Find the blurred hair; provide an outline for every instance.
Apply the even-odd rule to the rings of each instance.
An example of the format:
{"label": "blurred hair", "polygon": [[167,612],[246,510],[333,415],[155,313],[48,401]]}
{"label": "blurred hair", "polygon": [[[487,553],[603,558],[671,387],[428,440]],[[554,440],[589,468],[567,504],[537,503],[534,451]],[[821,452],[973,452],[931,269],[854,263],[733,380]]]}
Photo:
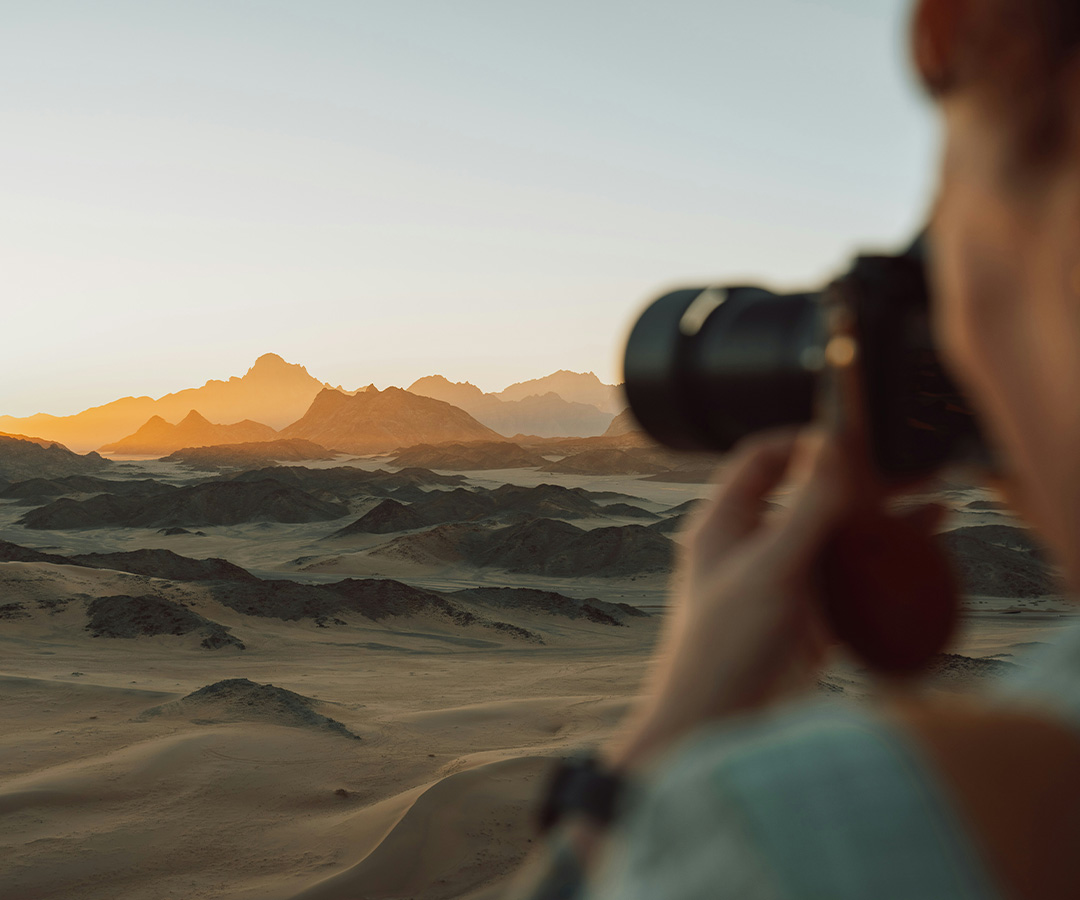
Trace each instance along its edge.
{"label": "blurred hair", "polygon": [[1041,92],[1050,87],[1053,79],[1072,59],[1080,48],[1080,0],[987,0],[968,22],[968,28],[950,71],[935,73],[937,80],[927,83],[926,88],[934,95],[947,94],[961,84],[975,79],[1005,89],[1007,94],[1038,88]]}
{"label": "blurred hair", "polygon": [[1059,66],[1069,61],[1080,46],[1080,3],[1075,0],[1020,0],[1009,0],[1015,4],[1030,4],[1036,8],[1036,14],[1040,20],[1039,24],[1052,64]]}
{"label": "blurred hair", "polygon": [[971,21],[949,71],[937,73],[936,80],[926,82],[927,91],[940,98],[961,87],[974,87],[1011,122],[1014,141],[1014,174],[1035,173],[1067,150],[1068,116],[1064,76],[1080,55],[1080,0],[985,0]]}

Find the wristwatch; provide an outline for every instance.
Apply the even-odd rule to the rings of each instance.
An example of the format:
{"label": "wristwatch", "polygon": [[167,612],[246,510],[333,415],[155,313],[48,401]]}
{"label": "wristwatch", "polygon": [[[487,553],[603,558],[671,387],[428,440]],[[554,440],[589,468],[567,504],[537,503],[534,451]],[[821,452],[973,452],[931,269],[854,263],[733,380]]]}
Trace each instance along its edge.
{"label": "wristwatch", "polygon": [[625,785],[625,779],[620,775],[605,768],[593,752],[562,759],[553,774],[539,811],[538,820],[539,831],[542,835],[569,814],[583,815],[602,828],[608,826],[615,816],[619,799]]}

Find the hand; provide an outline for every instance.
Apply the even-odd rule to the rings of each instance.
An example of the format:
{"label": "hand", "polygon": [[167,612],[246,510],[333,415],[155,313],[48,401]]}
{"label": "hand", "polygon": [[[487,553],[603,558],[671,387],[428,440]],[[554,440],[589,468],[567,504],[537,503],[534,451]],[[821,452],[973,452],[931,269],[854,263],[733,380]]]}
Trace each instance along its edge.
{"label": "hand", "polygon": [[[687,543],[676,570],[677,594],[646,685],[646,695],[625,734],[606,750],[610,764],[628,769],[658,754],[701,723],[732,713],[761,707],[815,676],[832,639],[822,618],[816,595],[816,559],[829,535],[857,501],[866,502],[865,485],[855,481],[840,443],[818,432],[774,433],[749,439],[727,467],[727,483],[687,533]],[[765,497],[789,474],[796,484],[788,510],[766,514]]]}

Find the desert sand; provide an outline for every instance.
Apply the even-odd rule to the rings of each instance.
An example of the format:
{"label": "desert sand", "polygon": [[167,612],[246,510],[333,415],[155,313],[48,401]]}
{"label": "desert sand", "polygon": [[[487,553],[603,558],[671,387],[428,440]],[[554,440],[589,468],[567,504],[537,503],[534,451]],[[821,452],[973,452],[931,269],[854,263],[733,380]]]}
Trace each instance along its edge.
{"label": "desert sand", "polygon": [[[16,523],[34,506],[23,499],[0,500],[0,540],[60,556],[161,548],[191,559],[222,558],[260,578],[327,586],[346,578],[393,578],[426,592],[483,587],[539,588],[569,597],[630,604],[651,614],[615,622],[534,608],[516,599],[503,605],[442,593],[472,618],[421,604],[414,613],[371,619],[360,606],[290,620],[240,612],[216,582],[198,581],[189,565],[169,579],[62,562],[0,562],[0,705],[6,726],[0,735],[0,897],[30,898],[307,898],[497,898],[534,841],[530,815],[550,758],[605,739],[637,692],[668,598],[669,575],[561,577],[519,574],[492,567],[421,562],[371,552],[402,536],[390,533],[327,539],[385,499],[320,496],[321,502],[348,506],[340,517],[306,522],[264,521],[174,529],[112,526],[33,530]],[[967,691],[1024,664],[1024,655],[1074,620],[1068,601],[1035,580],[1028,596],[969,596],[965,631],[935,669],[933,690]],[[664,519],[712,490],[705,484],[652,481],[629,475],[563,475],[520,468],[449,473],[463,478],[421,490],[496,489],[504,485],[578,487]],[[1015,519],[984,489],[955,488],[945,495],[954,511],[947,528],[1002,526],[1001,541],[1016,544]],[[116,598],[156,597],[196,623],[187,633],[144,635]],[[170,462],[122,463],[106,477],[132,481],[153,479],[180,489],[211,477]],[[871,690],[864,671],[838,658],[816,690],[832,702],[860,702]],[[999,532],[973,532],[974,576],[992,578],[997,553],[1029,553],[984,541]],[[568,521],[584,530],[643,524],[637,516],[601,515]],[[106,607],[118,615],[94,637],[89,611]],[[232,639],[206,647],[204,620]],[[349,463],[366,470],[388,467],[383,457]],[[313,470],[341,467],[342,458],[307,463]],[[139,636],[110,637],[119,623]]]}

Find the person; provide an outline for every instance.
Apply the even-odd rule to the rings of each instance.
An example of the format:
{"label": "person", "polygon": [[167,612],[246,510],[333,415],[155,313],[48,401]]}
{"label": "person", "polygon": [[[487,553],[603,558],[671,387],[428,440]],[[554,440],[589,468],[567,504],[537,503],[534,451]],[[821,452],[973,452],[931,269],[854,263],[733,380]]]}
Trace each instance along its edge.
{"label": "person", "polygon": [[[873,703],[843,706],[793,699],[793,686],[813,681],[832,639],[821,617],[813,572],[824,542],[857,502],[844,442],[820,430],[751,438],[728,466],[726,483],[687,538],[678,590],[640,700],[615,738],[599,749],[597,767],[620,792],[608,815],[564,815],[518,897],[603,900],[722,898],[1006,898],[1080,897],[1080,631],[1069,629],[1020,682],[974,698],[945,700],[914,685],[885,688]],[[916,70],[940,110],[946,142],[930,229],[936,328],[946,362],[974,402],[1004,467],[1011,504],[1045,540],[1071,590],[1080,586],[1080,4],[1075,0],[919,0],[913,12],[912,49]],[[764,497],[785,477],[798,485],[786,513],[763,515]],[[913,514],[927,532],[937,523],[933,509]]]}

